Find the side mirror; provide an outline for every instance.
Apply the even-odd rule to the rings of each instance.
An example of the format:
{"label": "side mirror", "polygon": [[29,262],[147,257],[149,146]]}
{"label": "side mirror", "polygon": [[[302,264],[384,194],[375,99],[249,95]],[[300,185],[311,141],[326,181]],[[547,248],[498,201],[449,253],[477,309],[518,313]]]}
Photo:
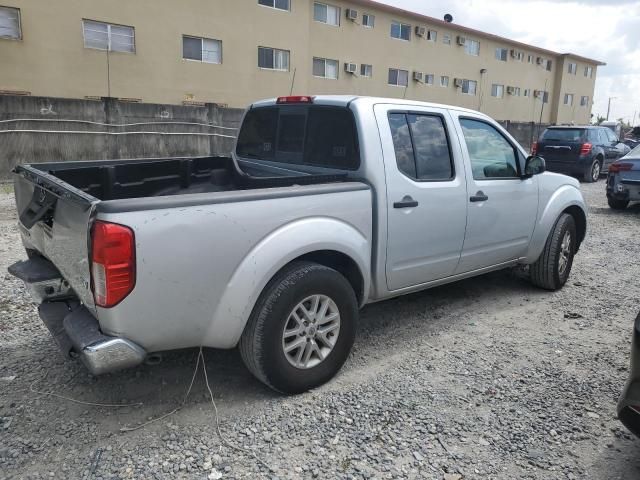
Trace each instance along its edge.
{"label": "side mirror", "polygon": [[534,175],[540,174],[546,171],[546,163],[543,157],[536,155],[531,155],[526,159],[525,166],[524,178],[529,178]]}

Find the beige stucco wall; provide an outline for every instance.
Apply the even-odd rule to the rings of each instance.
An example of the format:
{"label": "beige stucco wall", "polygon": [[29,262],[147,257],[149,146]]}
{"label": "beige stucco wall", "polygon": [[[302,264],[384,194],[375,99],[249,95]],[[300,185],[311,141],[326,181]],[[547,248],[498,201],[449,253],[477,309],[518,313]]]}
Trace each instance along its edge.
{"label": "beige stucco wall", "polygon": [[[19,41],[0,40],[0,90],[21,90],[36,95],[81,98],[88,96],[107,96],[107,52],[83,48],[82,18],[135,27],[136,53],[109,53],[110,94],[114,97],[140,99],[145,102],[180,103],[185,100],[222,103],[239,108],[257,99],[288,94],[292,86],[294,94],[340,93],[408,98],[458,105],[481,110],[500,120],[540,121],[541,100],[533,97],[533,90],[543,90],[546,82],[550,98],[543,115],[542,122],[587,121],[590,108],[579,108],[579,97],[586,94],[592,100],[595,77],[588,79],[583,76],[584,62],[578,62],[577,76],[556,74],[564,57],[553,57],[517,46],[525,55],[522,63],[509,57],[506,63],[494,58],[495,47],[514,48],[509,43],[482,36],[464,35],[480,42],[480,56],[469,56],[456,42],[456,26],[430,25],[422,19],[339,1],[329,3],[342,7],[340,28],[313,21],[313,2],[309,0],[291,0],[291,12],[285,12],[258,5],[257,0],[135,0],[58,0],[54,2],[38,0],[0,0],[0,5],[21,8],[23,38]],[[222,40],[222,64],[209,64],[182,59],[182,34]],[[258,45],[290,50],[290,71],[285,73],[257,68]],[[437,42],[430,42],[412,33],[410,42],[390,38],[391,20],[429,27],[438,31]],[[312,60],[314,56],[340,60],[338,80],[312,77]],[[375,14],[375,28],[369,29],[346,19],[344,10],[349,6],[361,12]],[[373,64],[373,78],[364,78],[344,73],[344,61]],[[409,87],[405,88],[387,85],[388,68],[400,68],[410,71]],[[479,84],[476,96],[465,95],[453,86],[454,77],[477,80]],[[566,91],[575,94],[574,110],[559,104],[557,113],[551,102]],[[542,66],[527,63],[528,54],[553,59],[553,68],[550,73]],[[433,86],[415,82],[410,77],[414,69],[434,76]],[[505,85],[504,99],[490,97],[492,83]],[[506,94],[506,86],[520,86],[521,97]],[[440,75],[450,76],[449,88],[439,87]],[[443,45],[444,33],[451,35],[451,46]],[[527,87],[532,93],[529,98],[522,96]]]}

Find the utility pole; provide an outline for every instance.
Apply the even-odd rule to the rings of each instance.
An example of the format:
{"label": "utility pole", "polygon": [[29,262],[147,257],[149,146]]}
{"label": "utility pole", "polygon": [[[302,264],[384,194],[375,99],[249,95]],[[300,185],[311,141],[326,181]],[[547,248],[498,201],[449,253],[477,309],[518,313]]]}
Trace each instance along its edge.
{"label": "utility pole", "polygon": [[616,98],[618,97],[609,97],[608,102],[607,114],[606,117],[607,121],[609,121],[610,110],[611,104],[611,100]]}

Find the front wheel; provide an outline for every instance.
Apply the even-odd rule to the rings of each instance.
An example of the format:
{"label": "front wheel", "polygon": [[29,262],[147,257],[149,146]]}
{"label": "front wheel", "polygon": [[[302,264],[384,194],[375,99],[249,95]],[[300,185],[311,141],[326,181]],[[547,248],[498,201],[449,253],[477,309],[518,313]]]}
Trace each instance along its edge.
{"label": "front wheel", "polygon": [[355,338],[358,306],[354,290],[343,275],[331,268],[311,262],[295,262],[278,273],[265,288],[254,308],[240,340],[240,352],[244,362],[253,375],[268,386],[280,392],[293,394],[303,392],[316,387],[330,380],[340,369],[347,358]]}
{"label": "front wheel", "polygon": [[575,220],[570,214],[562,213],[558,219],[549,235],[542,253],[538,259],[530,268],[530,278],[533,284],[539,287],[549,290],[554,291],[563,287],[569,277],[576,249],[577,242]]}
{"label": "front wheel", "polygon": [[616,210],[622,210],[626,209],[630,201],[626,200],[621,200],[609,197],[607,198],[609,207]]}
{"label": "front wheel", "polygon": [[585,182],[590,183],[597,182],[601,174],[602,168],[599,160],[595,159],[593,162],[585,172],[584,177]]}

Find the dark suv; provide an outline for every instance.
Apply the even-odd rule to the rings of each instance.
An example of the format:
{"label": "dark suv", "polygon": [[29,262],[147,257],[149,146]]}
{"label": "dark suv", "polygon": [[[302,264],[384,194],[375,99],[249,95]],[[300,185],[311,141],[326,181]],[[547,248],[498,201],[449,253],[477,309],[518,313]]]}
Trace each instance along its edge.
{"label": "dark suv", "polygon": [[629,147],[619,141],[614,132],[608,128],[596,126],[553,126],[545,129],[538,141],[533,144],[532,153],[542,156],[545,160],[547,170],[577,176],[588,182],[596,182],[600,175],[607,172],[610,164],[630,151]]}

